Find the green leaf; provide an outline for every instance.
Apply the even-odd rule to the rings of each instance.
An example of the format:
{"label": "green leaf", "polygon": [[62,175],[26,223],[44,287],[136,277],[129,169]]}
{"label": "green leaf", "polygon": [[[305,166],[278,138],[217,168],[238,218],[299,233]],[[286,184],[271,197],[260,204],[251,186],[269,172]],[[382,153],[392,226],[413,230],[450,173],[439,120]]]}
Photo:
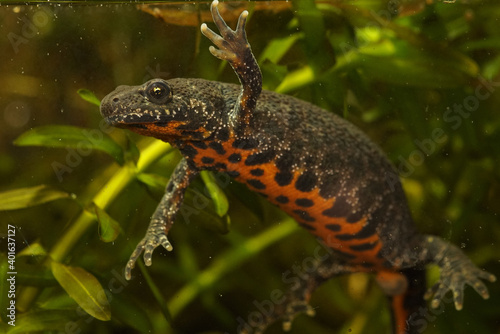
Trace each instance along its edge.
{"label": "green leaf", "polygon": [[129,327],[135,329],[139,333],[149,333],[153,332],[152,326],[147,310],[136,302],[125,297],[119,293],[115,293],[111,302],[111,307],[113,314],[113,318],[125,324]]}
{"label": "green leaf", "polygon": [[25,188],[21,188],[0,193],[0,211],[21,209],[38,205],[60,199],[67,198],[73,198],[76,196],[53,187],[45,185],[40,185],[35,187]]}
{"label": "green leaf", "polygon": [[[53,286],[58,284],[49,268],[42,263],[48,257],[35,256],[37,257],[25,257],[16,258],[16,269],[17,273],[16,280],[17,284],[24,285],[42,287]],[[37,262],[36,264],[31,262]]]}
{"label": "green leaf", "polygon": [[[46,311],[35,311],[19,314],[17,315],[15,325],[14,327],[9,326],[8,334],[39,332],[47,333],[53,331],[62,331],[66,333],[72,323],[72,321],[77,319],[78,315],[74,310],[50,310]],[[71,331],[78,329],[78,324],[73,322],[74,326]]]}
{"label": "green leaf", "polygon": [[367,41],[357,49],[358,53],[354,60],[357,66],[367,77],[393,84],[429,88],[452,88],[465,83],[477,76],[479,70],[477,64],[470,58],[453,50],[436,45],[424,39],[411,42],[392,37],[388,31],[382,30],[376,30],[372,36],[368,33],[363,34]]}
{"label": "green leaf", "polygon": [[109,321],[111,318],[110,306],[105,293],[99,281],[91,274],[82,268],[66,266],[53,260],[51,264],[52,272],[58,282],[68,294],[72,298],[77,302],[79,306],[89,314],[95,318],[104,321]]}
{"label": "green leaf", "polygon": [[131,138],[129,134],[128,132],[126,137],[127,139],[126,144],[126,148],[124,153],[126,161],[132,161],[136,165],[140,157],[140,153],[139,149],[136,144]]}
{"label": "green leaf", "polygon": [[71,126],[52,125],[50,126],[45,126],[32,129],[24,133],[14,141],[14,145],[24,146],[62,147],[76,150],[67,154],[86,156],[91,153],[91,150],[99,150],[107,153],[115,159],[120,165],[124,165],[124,152],[120,145],[118,144],[106,134],[97,129],[88,129]]}
{"label": "green leaf", "polygon": [[119,234],[123,232],[119,223],[106,213],[106,211],[102,209],[98,206],[93,203],[92,202],[91,209],[95,214],[96,218],[99,224],[99,231],[100,239],[105,242],[113,242],[117,238]]}
{"label": "green leaf", "polygon": [[270,90],[275,90],[281,83],[288,73],[288,67],[283,65],[279,65],[269,62],[265,62],[261,67],[261,71],[264,79],[263,84],[263,89]]}
{"label": "green leaf", "polygon": [[221,217],[227,213],[229,206],[227,198],[225,194],[222,190],[218,185],[213,175],[208,171],[201,171],[200,175],[214,204],[215,208],[215,212]]}
{"label": "green leaf", "polygon": [[165,191],[165,187],[168,181],[167,178],[160,176],[156,174],[145,173],[141,173],[136,176],[138,181],[139,181],[148,187],[150,191],[154,192],[158,192],[162,195],[163,195]]}
{"label": "green leaf", "polygon": [[100,105],[100,101],[94,94],[94,93],[87,89],[79,89],[77,92],[80,96],[82,99],[95,105],[99,107]]}
{"label": "green leaf", "polygon": [[[46,294],[40,297],[37,301],[37,308],[45,310],[63,310],[75,309],[79,306],[63,289],[55,291],[51,291],[50,295]],[[92,318],[86,314],[84,318],[88,319]],[[53,285],[58,285],[57,281],[54,279],[55,284]]]}
{"label": "green leaf", "polygon": [[277,64],[281,59],[289,50],[295,43],[299,38],[303,37],[303,34],[296,33],[289,36],[282,38],[277,38],[270,41],[267,45],[263,52],[261,53],[259,63],[263,63],[266,60],[268,60],[275,64]]}
{"label": "green leaf", "polygon": [[[181,213],[180,217],[187,225],[194,221],[197,225],[222,234],[225,234],[229,232],[230,222],[230,217],[226,214],[222,216],[215,212],[215,209],[212,201],[200,192],[191,187],[186,190],[185,199],[181,208]],[[202,203],[208,203],[205,205]]]}
{"label": "green leaf", "polygon": [[45,256],[47,253],[46,249],[37,241],[34,241],[36,242],[30,244],[25,248],[20,251],[17,255],[18,257],[25,256]]}
{"label": "green leaf", "polygon": [[275,90],[280,93],[284,93],[289,92],[311,83],[315,81],[315,76],[313,70],[310,66],[306,65],[294,71],[290,71],[290,73],[285,77],[280,85]]}

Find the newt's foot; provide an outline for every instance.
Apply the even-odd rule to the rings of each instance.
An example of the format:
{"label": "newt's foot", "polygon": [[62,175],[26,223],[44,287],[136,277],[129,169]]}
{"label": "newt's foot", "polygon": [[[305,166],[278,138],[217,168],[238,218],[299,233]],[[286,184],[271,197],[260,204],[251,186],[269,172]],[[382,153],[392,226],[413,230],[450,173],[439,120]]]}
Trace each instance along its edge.
{"label": "newt's foot", "polygon": [[296,301],[295,303],[291,303],[286,306],[286,310],[285,314],[282,319],[282,327],[284,331],[290,331],[294,320],[297,316],[303,313],[311,317],[315,316],[316,312],[306,301]]}
{"label": "newt's foot", "polygon": [[212,31],[204,22],[201,26],[201,33],[215,44],[219,49],[212,46],[209,49],[214,56],[222,60],[226,60],[237,67],[237,63],[243,60],[247,54],[250,47],[247,41],[245,30],[245,25],[248,14],[248,11],[243,11],[239,17],[237,27],[234,31],[228,27],[217,9],[218,1],[214,0],[211,5],[211,11],[213,19],[221,35],[221,36]]}
{"label": "newt's foot", "polygon": [[310,305],[309,302],[312,294],[318,286],[330,278],[346,271],[346,267],[340,264],[326,260],[322,262],[317,261],[315,265],[316,270],[310,273],[305,273],[300,278],[291,288],[286,294],[283,300],[276,304],[272,311],[267,315],[262,323],[248,331],[248,328],[238,334],[247,334],[252,333],[259,334],[263,334],[266,329],[275,322],[282,321],[282,327],[284,331],[289,331],[295,318],[301,314],[305,314],[309,316],[314,316],[316,312]]}
{"label": "newt's foot", "polygon": [[173,248],[171,244],[168,240],[167,235],[163,226],[163,225],[149,227],[145,237],[139,242],[129,259],[125,268],[125,278],[130,281],[131,277],[131,272],[134,267],[137,260],[141,254],[144,249],[144,261],[147,266],[150,266],[152,263],[152,254],[155,249],[161,245],[170,252]]}
{"label": "newt's foot", "polygon": [[441,269],[441,276],[439,281],[426,292],[424,298],[428,300],[432,298],[431,307],[437,308],[444,296],[448,291],[452,291],[455,307],[458,311],[463,308],[464,292],[465,285],[467,284],[473,287],[479,295],[481,295],[485,300],[489,298],[488,290],[481,279],[491,282],[496,282],[496,277],[492,274],[480,269],[467,259],[467,262],[462,262],[447,266]]}
{"label": "newt's foot", "polygon": [[317,260],[314,266],[315,270],[301,275],[299,280],[294,283],[286,294],[283,300],[278,303],[270,314],[267,314],[263,322],[254,328],[243,330],[238,334],[250,334],[248,333],[262,334],[272,324],[277,321],[282,321],[282,327],[284,331],[289,331],[295,318],[301,314],[305,314],[309,316],[314,316],[316,312],[309,304],[312,293],[324,282],[335,276],[353,271],[353,267],[349,267],[343,264],[338,262],[330,256],[328,259],[321,261]]}
{"label": "newt's foot", "polygon": [[281,320],[283,331],[287,332],[291,330],[292,324],[296,317],[302,314],[306,314],[311,317],[315,315],[315,310],[311,307],[306,299],[309,299],[309,293],[307,297],[290,291],[285,301],[270,315],[268,315],[262,323],[249,329],[245,328],[241,330],[238,334],[263,334],[267,328],[275,322]]}

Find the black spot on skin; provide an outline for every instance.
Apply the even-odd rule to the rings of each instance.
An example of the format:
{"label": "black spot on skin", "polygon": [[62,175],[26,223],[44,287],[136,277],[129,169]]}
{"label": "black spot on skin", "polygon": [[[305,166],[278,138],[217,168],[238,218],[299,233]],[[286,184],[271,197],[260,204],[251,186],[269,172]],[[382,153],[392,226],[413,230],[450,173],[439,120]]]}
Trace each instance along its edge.
{"label": "black spot on skin", "polygon": [[281,171],[290,171],[294,161],[293,157],[291,153],[286,151],[287,152],[283,152],[281,156],[276,160],[275,164],[277,168]]}
{"label": "black spot on skin", "polygon": [[279,203],[285,204],[289,202],[289,198],[285,196],[281,195],[275,198],[275,200]]}
{"label": "black spot on skin", "polygon": [[255,168],[250,171],[251,174],[255,176],[262,176],[264,174],[264,170],[260,168]]}
{"label": "black spot on skin", "polygon": [[349,214],[346,219],[347,222],[350,223],[354,223],[360,221],[363,217],[363,215],[361,211],[357,211],[356,213]]}
{"label": "black spot on skin", "polygon": [[254,187],[254,188],[259,189],[264,189],[266,188],[265,184],[263,184],[260,180],[254,179],[251,179],[247,180],[247,183]]}
{"label": "black spot on skin", "polygon": [[313,190],[315,186],[317,181],[317,177],[311,172],[304,172],[304,173],[300,175],[295,183],[295,188],[300,191],[303,192],[309,192]]}
{"label": "black spot on skin", "polygon": [[350,248],[355,251],[361,251],[372,250],[378,243],[378,241],[371,243],[365,243],[357,245],[351,245]]}
{"label": "black spot on skin", "polygon": [[170,182],[167,187],[166,190],[168,192],[172,192],[172,191],[174,187],[174,183],[172,182]]}
{"label": "black spot on skin", "polygon": [[372,263],[368,262],[365,262],[361,263],[361,266],[365,268],[371,268],[375,265]]}
{"label": "black spot on skin", "polygon": [[[194,131],[199,129],[199,125],[195,122],[185,122],[187,123],[182,123],[178,125],[177,125],[175,129],[181,131]],[[168,122],[166,125],[169,126]]]}
{"label": "black spot on skin", "polygon": [[239,176],[241,174],[237,171],[226,171],[227,174],[231,177],[235,178]]}
{"label": "black spot on skin", "polygon": [[227,127],[225,127],[221,129],[218,131],[216,138],[220,140],[225,142],[226,141],[229,139],[229,131]]}
{"label": "black spot on skin", "polygon": [[225,170],[227,169],[227,165],[224,163],[217,163],[213,166],[218,170]]}
{"label": "black spot on skin", "polygon": [[222,145],[220,143],[216,142],[211,142],[207,145],[211,148],[214,149],[215,152],[221,155],[224,155],[226,152]]}
{"label": "black spot on skin", "polygon": [[383,263],[383,265],[384,267],[393,269],[394,267],[393,263],[390,261],[385,260]]}
{"label": "black spot on skin", "polygon": [[202,160],[202,163],[206,164],[210,164],[214,163],[214,159],[210,157],[202,157],[201,162]]}
{"label": "black spot on skin", "polygon": [[127,127],[132,128],[148,129],[147,128],[147,126],[143,124],[128,124]]}
{"label": "black spot on skin", "polygon": [[231,154],[228,158],[228,161],[232,163],[236,163],[240,162],[242,158],[240,154],[236,153]]}
{"label": "black spot on skin", "polygon": [[333,248],[334,253],[338,256],[336,257],[346,260],[351,260],[356,258],[356,256],[352,254],[346,253],[343,252],[335,248],[334,250]]}
{"label": "black spot on skin", "polygon": [[307,211],[301,210],[293,210],[293,213],[297,214],[299,217],[299,219],[309,222],[314,222],[315,220],[315,218],[311,217]]}
{"label": "black spot on skin", "polygon": [[191,159],[187,159],[187,163],[189,167],[190,168],[194,170],[198,170],[199,166],[192,160]]}
{"label": "black spot on skin", "polygon": [[337,232],[341,230],[341,225],[337,224],[326,224],[325,227],[326,228],[332,231],[333,231]]}
{"label": "black spot on skin", "polygon": [[319,195],[324,198],[327,199],[334,197],[339,193],[341,185],[340,181],[341,179],[340,174],[336,173],[332,175],[326,175],[322,177],[322,182],[320,186],[319,184]]}
{"label": "black spot on skin", "polygon": [[279,186],[284,186],[288,185],[292,182],[293,176],[293,174],[289,172],[278,172],[280,173],[276,173],[274,179]]}
{"label": "black spot on skin", "polygon": [[190,136],[193,141],[192,142],[198,141],[196,142],[198,142],[204,139],[204,134],[201,132],[192,132],[191,131]]}
{"label": "black spot on skin", "polygon": [[247,157],[245,161],[245,165],[250,166],[258,165],[267,163],[271,161],[275,156],[275,152],[271,150],[262,152],[252,154]]}
{"label": "black spot on skin", "polygon": [[298,206],[305,207],[311,207],[315,204],[314,203],[312,200],[305,198],[300,198],[295,201],[295,202]]}
{"label": "black spot on skin", "polygon": [[207,149],[208,147],[206,143],[202,141],[193,141],[192,144],[194,146],[201,149]]}
{"label": "black spot on skin", "polygon": [[255,148],[258,147],[259,143],[259,141],[255,139],[251,138],[245,139],[247,138],[243,138],[234,140],[232,145],[235,149],[236,148],[244,150],[250,150]]}
{"label": "black spot on skin", "polygon": [[340,196],[336,198],[335,197],[335,201],[332,207],[328,209],[323,211],[322,214],[325,216],[335,218],[342,217],[346,217],[350,214],[352,210],[351,206],[347,203],[346,197]]}
{"label": "black spot on skin", "polygon": [[189,158],[194,158],[198,153],[198,152],[194,147],[189,145],[186,145],[180,149],[183,155]]}
{"label": "black spot on skin", "polygon": [[359,232],[358,232],[354,234],[341,234],[334,236],[338,239],[348,241],[346,240],[361,239],[365,239],[375,234],[376,232],[376,224],[368,222]]}
{"label": "black spot on skin", "polygon": [[316,229],[315,227],[310,225],[311,224],[299,223],[297,224],[301,226],[301,227],[311,231],[315,231]]}

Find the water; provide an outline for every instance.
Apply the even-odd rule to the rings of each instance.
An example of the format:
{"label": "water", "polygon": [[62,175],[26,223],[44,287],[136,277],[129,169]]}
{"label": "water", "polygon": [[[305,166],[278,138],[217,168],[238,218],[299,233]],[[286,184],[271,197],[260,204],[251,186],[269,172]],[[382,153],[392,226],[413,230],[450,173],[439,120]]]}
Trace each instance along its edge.
{"label": "water", "polygon": [[[500,197],[499,100],[500,65],[498,19],[500,8],[494,1],[474,1],[451,4],[416,1],[402,3],[382,2],[317,1],[316,9],[304,2],[250,2],[232,3],[221,13],[233,28],[242,9],[251,11],[246,33],[263,72],[265,88],[293,95],[344,116],[364,130],[384,151],[395,164],[395,173],[402,179],[419,231],[440,235],[463,248],[477,264],[498,275],[499,202]],[[137,4],[122,1],[92,2],[1,2],[0,11],[0,191],[47,185],[75,196],[20,210],[0,212],[0,221],[18,227],[17,250],[39,242],[48,253],[68,239],[70,228],[79,222],[81,205],[102,200],[96,193],[122,170],[108,154],[83,147],[14,146],[13,141],[28,130],[51,125],[73,126],[86,129],[90,141],[107,132],[97,107],[83,100],[76,91],[87,88],[100,99],[119,85],[138,85],[152,78],[192,77],[238,83],[232,69],[213,57],[208,50],[210,44],[200,33],[201,22],[211,23],[207,2],[162,2],[146,9]],[[246,254],[238,246],[284,219],[280,212],[246,190],[234,184],[229,187],[231,232],[225,237],[216,218],[200,218],[200,224],[176,224],[172,233],[174,252],[155,254],[153,267],[148,268],[168,305],[173,308],[179,333],[234,332],[237,326],[251,319],[257,322],[268,300],[278,300],[289,285],[280,278],[286,273],[300,277],[318,244],[303,230],[260,252],[234,261],[230,254]],[[63,332],[127,332],[146,331],[174,333],[139,269],[134,269],[138,278],[128,283],[119,276],[161,195],[161,187],[179,158],[174,151],[145,171],[154,176],[148,188],[131,178],[129,184],[104,208],[125,230],[111,243],[102,242],[94,222],[68,245],[62,263],[85,269],[98,279],[111,303],[113,322],[102,322],[77,309],[77,305],[42,266],[44,256],[23,257],[17,252],[17,307],[25,306],[50,329]],[[386,332],[390,322],[385,301],[363,273],[362,278],[335,279],[313,296],[313,306],[318,308],[316,318],[301,317],[292,327],[292,332],[332,333],[348,328],[356,333]],[[428,333],[448,333],[455,324],[469,330],[480,328],[481,333],[498,333],[494,311],[488,310],[500,297],[490,284],[491,299],[485,303],[469,288],[461,318],[446,305],[448,313],[429,323]],[[141,137],[117,129],[108,134],[134,157],[130,142],[137,142],[142,151],[147,144]],[[207,286],[188,285],[195,277],[207,277]],[[229,268],[230,275],[222,274],[211,266],[220,263]],[[159,6],[166,9],[162,19],[152,15]],[[39,284],[37,300],[27,287]],[[19,327],[24,324],[21,308],[16,312]],[[177,293],[193,301],[176,300]],[[279,333],[278,325],[268,332]],[[193,189],[203,189],[200,182]]]}

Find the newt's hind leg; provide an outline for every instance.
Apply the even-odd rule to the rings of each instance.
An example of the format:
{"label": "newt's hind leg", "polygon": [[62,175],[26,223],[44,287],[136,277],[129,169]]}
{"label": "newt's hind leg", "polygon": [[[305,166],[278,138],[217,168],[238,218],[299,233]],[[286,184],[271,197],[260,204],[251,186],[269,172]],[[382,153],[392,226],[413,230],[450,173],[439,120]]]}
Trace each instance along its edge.
{"label": "newt's hind leg", "polygon": [[333,277],[352,272],[353,268],[348,267],[341,264],[334,263],[328,259],[325,261],[316,261],[315,271],[303,274],[290,289],[285,296],[283,301],[274,306],[274,313],[265,315],[265,319],[263,323],[259,324],[251,324],[253,328],[245,328],[238,334],[263,334],[266,329],[276,321],[282,321],[282,326],[284,331],[288,331],[292,328],[292,323],[297,316],[304,313],[310,316],[315,316],[315,310],[309,304],[312,293],[323,283]]}
{"label": "newt's hind leg", "polygon": [[440,268],[441,272],[439,281],[434,286],[429,289],[425,295],[425,299],[431,299],[431,306],[436,308],[440,305],[441,300],[448,291],[452,291],[455,307],[458,311],[463,308],[464,290],[466,284],[472,286],[476,291],[480,295],[485,299],[489,298],[488,290],[482,280],[483,279],[492,282],[496,281],[496,277],[492,274],[480,269],[473,264],[458,247],[448,243],[440,238],[435,236],[421,236],[422,252],[422,258],[424,262],[437,264]]}

